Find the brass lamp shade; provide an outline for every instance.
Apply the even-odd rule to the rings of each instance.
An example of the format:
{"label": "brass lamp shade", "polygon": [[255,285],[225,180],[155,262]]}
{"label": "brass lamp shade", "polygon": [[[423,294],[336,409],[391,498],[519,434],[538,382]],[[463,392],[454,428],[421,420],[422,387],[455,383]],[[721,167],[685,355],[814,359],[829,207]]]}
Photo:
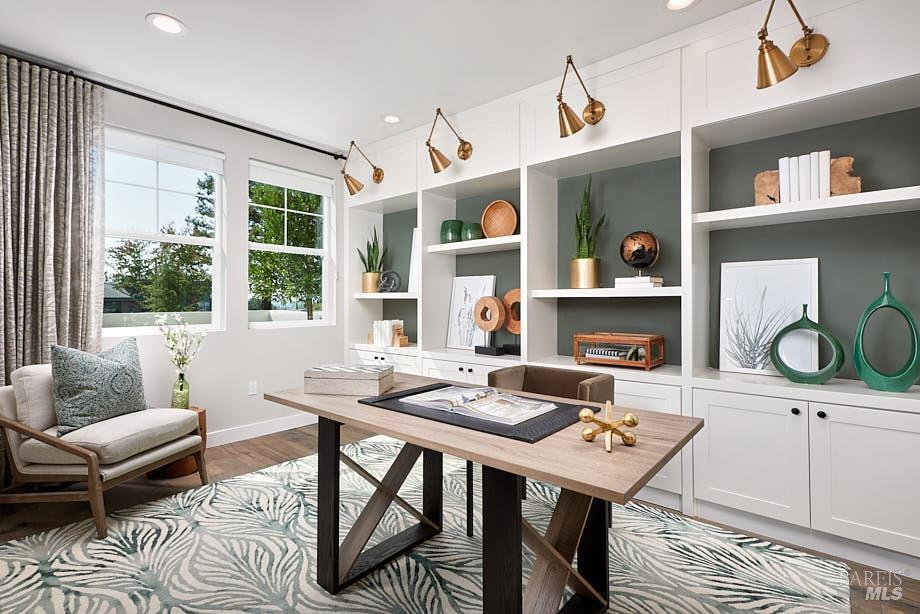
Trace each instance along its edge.
{"label": "brass lamp shade", "polygon": [[359,192],[364,188],[364,184],[359,181],[352,176],[348,174],[343,172],[344,181],[350,195],[353,196]]}
{"label": "brass lamp shade", "polygon": [[763,89],[779,83],[794,74],[799,69],[783,51],[776,47],[772,41],[763,39],[759,48],[757,63],[757,89]]}
{"label": "brass lamp shade", "polygon": [[434,173],[438,173],[450,166],[451,160],[445,156],[445,155],[432,145],[428,145],[428,149],[430,158]]}
{"label": "brass lamp shade", "polygon": [[559,99],[558,109],[559,121],[560,137],[568,137],[584,128],[585,124],[579,116],[564,102]]}

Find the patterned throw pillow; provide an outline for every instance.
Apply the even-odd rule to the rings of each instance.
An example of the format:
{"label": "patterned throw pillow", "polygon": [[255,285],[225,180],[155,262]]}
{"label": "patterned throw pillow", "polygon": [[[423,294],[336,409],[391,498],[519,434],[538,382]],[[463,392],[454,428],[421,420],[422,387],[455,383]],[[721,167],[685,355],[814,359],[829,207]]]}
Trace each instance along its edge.
{"label": "patterned throw pillow", "polygon": [[95,354],[55,345],[51,349],[52,380],[54,409],[58,419],[58,435],[62,436],[77,429],[121,415],[147,409],[136,339],[129,338],[108,349]]}

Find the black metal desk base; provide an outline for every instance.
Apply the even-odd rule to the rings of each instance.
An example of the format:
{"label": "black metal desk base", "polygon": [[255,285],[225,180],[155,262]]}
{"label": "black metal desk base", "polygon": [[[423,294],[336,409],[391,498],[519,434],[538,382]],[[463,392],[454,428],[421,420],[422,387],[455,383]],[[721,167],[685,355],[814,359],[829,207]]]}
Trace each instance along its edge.
{"label": "black metal desk base", "polygon": [[[441,531],[443,502],[442,461],[441,453],[406,444],[383,479],[374,485],[378,488],[342,543],[339,542],[340,498],[340,423],[320,417],[318,428],[318,490],[317,583],[329,593],[334,594],[405,553]],[[423,458],[423,501],[421,514],[425,519],[363,552],[363,548],[405,479],[420,454]]]}

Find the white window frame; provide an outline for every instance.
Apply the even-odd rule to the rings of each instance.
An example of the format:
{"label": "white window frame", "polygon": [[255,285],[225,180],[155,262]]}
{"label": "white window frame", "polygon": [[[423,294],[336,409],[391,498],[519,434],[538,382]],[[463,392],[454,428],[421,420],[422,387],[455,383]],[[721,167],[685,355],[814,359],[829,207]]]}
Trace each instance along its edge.
{"label": "white window frame", "polygon": [[[153,161],[158,164],[164,163],[210,173],[215,176],[214,211],[214,237],[200,237],[153,232],[147,232],[104,227],[102,252],[103,258],[107,257],[104,244],[105,239],[136,240],[210,247],[212,256],[211,277],[211,323],[190,325],[189,329],[210,332],[224,330],[224,265],[220,240],[223,232],[223,209],[225,190],[223,164],[225,157],[222,153],[126,130],[113,126],[105,125],[106,150]],[[157,325],[102,327],[102,338],[153,335],[161,334]],[[190,193],[160,188],[159,167],[157,165],[156,184],[153,188],[156,195],[156,213],[158,221],[160,192],[196,196]],[[105,179],[105,183],[152,189],[149,186]]]}
{"label": "white window frame", "polygon": [[[262,322],[252,322],[247,320],[250,329],[274,329],[335,326],[335,266],[334,221],[335,217],[334,180],[276,164],[250,159],[249,181],[255,181],[290,190],[296,190],[319,195],[322,199],[322,216],[304,212],[296,213],[322,218],[323,249],[262,243],[247,241],[247,263],[250,251],[259,251],[318,256],[322,258],[322,318],[311,320],[305,319]],[[250,202],[247,189],[247,220],[250,205],[285,212],[284,239],[287,244],[287,193],[285,192],[285,209],[273,206]],[[246,289],[247,304],[249,299],[249,281],[247,265]]]}

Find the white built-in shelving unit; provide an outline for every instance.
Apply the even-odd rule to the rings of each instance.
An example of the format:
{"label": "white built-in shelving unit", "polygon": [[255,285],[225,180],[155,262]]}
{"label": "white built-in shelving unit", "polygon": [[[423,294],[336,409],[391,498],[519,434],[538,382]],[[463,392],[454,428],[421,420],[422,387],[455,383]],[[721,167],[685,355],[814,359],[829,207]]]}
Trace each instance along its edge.
{"label": "white built-in shelving unit", "polygon": [[[848,490],[838,490],[833,500],[825,487],[834,471],[858,472],[868,448],[884,469],[900,476],[907,458],[920,460],[920,387],[896,394],[873,391],[857,380],[833,380],[821,386],[795,385],[782,378],[724,373],[710,367],[710,282],[710,235],[727,230],[920,210],[920,185],[762,207],[740,202],[736,208],[710,211],[709,150],[920,106],[920,56],[916,53],[912,23],[920,22],[920,4],[906,0],[826,0],[817,15],[809,14],[818,2],[804,2],[803,15],[835,40],[828,57],[775,87],[759,91],[753,87],[753,57],[765,7],[759,2],[710,23],[580,69],[590,92],[608,106],[604,120],[562,140],[558,135],[554,80],[451,117],[452,125],[475,146],[473,156],[434,175],[424,146],[428,125],[365,147],[372,160],[386,170],[386,180],[378,186],[354,171],[367,187],[345,202],[346,261],[340,269],[349,299],[346,306],[346,346],[353,351],[397,353],[419,373],[479,382],[492,368],[525,363],[613,374],[618,402],[635,407],[705,417],[708,427],[639,495],[682,510],[886,568],[920,568],[920,527],[915,520],[883,514],[884,507],[920,509],[920,496],[871,489],[884,504],[870,506]],[[564,178],[676,157],[680,158],[680,277],[664,288],[572,290],[561,277],[558,238],[558,182]],[[680,302],[680,356],[668,353],[669,364],[650,370],[576,364],[559,351],[572,341],[556,338],[559,302],[639,299]],[[459,255],[504,251],[520,260],[522,356],[492,357],[444,348],[451,286]],[[420,329],[412,347],[382,350],[361,345],[388,296],[360,295],[360,267],[353,247],[363,245],[371,225],[380,228],[383,214],[414,209],[422,238],[420,284],[415,303]],[[457,200],[517,188],[520,235],[440,245],[440,222],[455,218]],[[770,33],[784,49],[802,32],[793,18],[774,16]],[[826,429],[837,419],[838,433],[859,433],[852,444],[837,444]],[[433,140],[450,154],[452,135],[438,132]],[[888,431],[903,439],[886,445]],[[831,420],[816,418],[819,407]]]}

